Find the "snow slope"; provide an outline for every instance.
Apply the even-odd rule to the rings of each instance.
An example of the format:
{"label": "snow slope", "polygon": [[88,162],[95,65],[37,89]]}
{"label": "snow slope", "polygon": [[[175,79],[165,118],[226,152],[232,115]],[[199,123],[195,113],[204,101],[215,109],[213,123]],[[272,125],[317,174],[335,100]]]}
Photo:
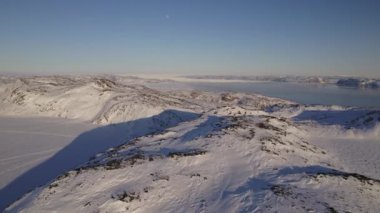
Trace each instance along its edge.
{"label": "snow slope", "polygon": [[[332,210],[363,211],[372,212],[379,207],[380,181],[371,177],[343,171],[339,162],[325,150],[315,146],[306,140],[306,133],[290,121],[266,115],[257,115],[241,116],[234,114],[225,117],[224,113],[211,114],[205,113],[198,119],[184,123],[160,133],[140,137],[130,142],[98,154],[90,161],[76,169],[62,175],[47,185],[32,192],[16,203],[8,210],[17,211],[22,208],[27,212],[35,212],[56,210],[60,212],[79,211],[123,212],[127,210],[135,212],[175,212],[179,211],[200,212],[212,211],[221,212],[262,212],[273,212],[277,211],[296,212],[312,211],[319,212]],[[225,112],[226,108],[219,111]]]}
{"label": "snow slope", "polygon": [[[48,77],[43,81],[38,77],[33,77],[20,87],[20,79],[13,79],[2,86],[1,95],[3,102],[2,114],[12,114],[24,110],[25,115],[38,115],[73,118],[110,125],[99,127],[89,131],[102,136],[105,128],[118,128],[120,141],[116,142],[106,137],[94,147],[88,142],[79,145],[74,141],[63,153],[73,153],[77,156],[95,154],[88,160],[75,161],[78,165],[69,167],[56,178],[52,177],[41,186],[26,194],[7,208],[7,212],[166,212],[376,212],[380,207],[379,158],[364,153],[377,154],[380,111],[334,106],[307,106],[254,94],[232,93],[214,93],[198,91],[180,91],[162,92],[127,83],[125,79],[90,77],[75,78],[71,77]],[[51,81],[63,81],[67,82],[49,89],[45,92],[31,92]],[[45,164],[58,164],[60,155],[47,160]],[[81,95],[92,104],[77,103]],[[54,106],[50,111],[39,111],[50,103]],[[86,139],[88,132],[77,137]],[[38,167],[31,173],[40,171]],[[54,101],[62,103],[55,106]]]}

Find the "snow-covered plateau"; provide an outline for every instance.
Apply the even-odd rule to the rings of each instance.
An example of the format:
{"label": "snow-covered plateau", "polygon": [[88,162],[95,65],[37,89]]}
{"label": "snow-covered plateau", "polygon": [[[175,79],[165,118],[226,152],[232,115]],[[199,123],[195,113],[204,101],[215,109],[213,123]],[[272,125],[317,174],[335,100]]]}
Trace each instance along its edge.
{"label": "snow-covered plateau", "polygon": [[[1,76],[0,81],[0,163],[1,169],[0,210],[6,212],[379,212],[380,205],[380,110],[337,106],[305,105],[252,93],[212,92],[179,89],[160,91],[146,86],[152,79],[123,76],[49,76],[19,77]],[[166,80],[157,78],[157,82]]]}

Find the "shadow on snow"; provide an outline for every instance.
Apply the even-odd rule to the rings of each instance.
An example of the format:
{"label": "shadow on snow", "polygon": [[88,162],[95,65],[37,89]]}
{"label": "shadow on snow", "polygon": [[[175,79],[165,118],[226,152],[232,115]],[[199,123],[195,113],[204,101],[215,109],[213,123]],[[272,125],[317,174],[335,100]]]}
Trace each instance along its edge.
{"label": "shadow on snow", "polygon": [[76,138],[68,145],[62,149],[53,156],[42,163],[31,169],[18,177],[6,186],[0,190],[0,211],[2,211],[10,204],[29,191],[37,187],[47,183],[65,171],[72,169],[88,161],[88,159],[98,153],[127,142],[137,137],[163,131],[168,128],[175,126],[181,122],[193,120],[200,116],[196,113],[173,110],[166,110],[158,115],[133,121],[125,122],[99,127],[83,133]]}

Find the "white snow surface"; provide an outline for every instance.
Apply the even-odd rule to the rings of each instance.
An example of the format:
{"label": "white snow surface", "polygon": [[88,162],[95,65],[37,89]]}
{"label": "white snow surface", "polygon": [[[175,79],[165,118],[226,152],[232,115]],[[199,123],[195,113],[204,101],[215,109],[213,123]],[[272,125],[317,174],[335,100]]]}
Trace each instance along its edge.
{"label": "white snow surface", "polygon": [[[28,167],[26,171],[0,190],[3,208],[13,202],[4,212],[257,212],[377,212],[380,207],[380,160],[378,153],[380,149],[380,111],[367,109],[332,106],[308,106],[255,94],[233,93],[216,93],[197,91],[159,91],[135,84],[134,78],[110,76],[79,77],[71,76],[47,76],[49,77],[1,78],[0,94],[1,102],[0,115],[21,119],[26,116],[77,119],[73,121],[61,121],[62,129],[71,128],[75,131],[57,129],[53,125],[48,128],[32,127],[29,123],[12,127],[11,118],[7,117],[6,124],[1,123],[2,146],[19,149],[10,153],[0,152],[3,165],[8,160],[16,160],[20,157],[37,159],[39,151],[44,158]],[[44,172],[50,176],[39,183],[30,185],[14,195],[8,193],[26,183],[31,178],[40,177]],[[21,148],[25,131],[36,146],[29,150]],[[83,130],[88,130],[69,142],[61,142],[57,139],[68,133],[70,139]],[[51,144],[41,136],[55,135]],[[17,201],[15,196],[25,194]],[[12,141],[20,140],[13,146]],[[2,179],[4,184],[10,179]],[[140,78],[137,83],[144,84]]]}
{"label": "white snow surface", "polygon": [[4,187],[14,179],[26,171],[38,165],[52,156],[64,147],[66,146],[80,134],[86,131],[97,127],[98,125],[88,124],[72,120],[53,118],[26,118],[0,117],[0,172],[0,188]]}

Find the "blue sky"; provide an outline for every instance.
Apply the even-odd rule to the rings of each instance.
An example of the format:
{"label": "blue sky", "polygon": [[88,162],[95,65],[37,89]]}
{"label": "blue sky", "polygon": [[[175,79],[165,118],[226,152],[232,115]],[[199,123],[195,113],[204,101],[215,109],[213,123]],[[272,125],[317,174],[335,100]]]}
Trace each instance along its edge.
{"label": "blue sky", "polygon": [[358,0],[265,0],[261,1],[247,0],[212,1],[206,0],[179,0],[173,1],[159,0],[62,0],[17,0],[0,0],[0,72],[45,73],[65,74],[76,73],[160,74],[194,74],[223,75],[227,74],[256,75],[335,75],[380,76],[380,1]]}

